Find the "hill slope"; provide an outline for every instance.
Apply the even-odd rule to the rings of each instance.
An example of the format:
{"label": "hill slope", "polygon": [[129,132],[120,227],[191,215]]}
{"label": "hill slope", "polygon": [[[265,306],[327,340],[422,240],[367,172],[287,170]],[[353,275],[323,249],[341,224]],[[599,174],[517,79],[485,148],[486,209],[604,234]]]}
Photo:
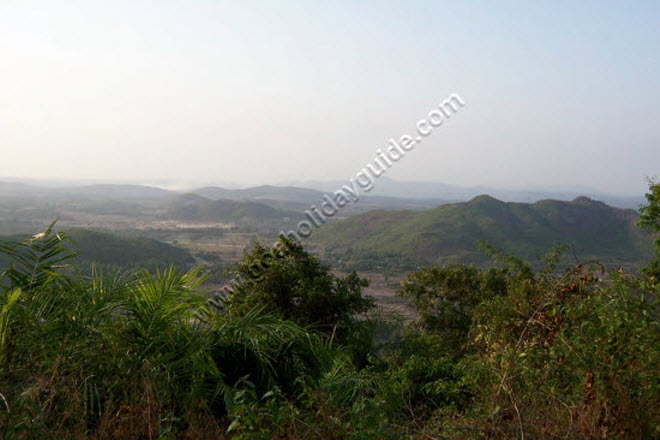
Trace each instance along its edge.
{"label": "hill slope", "polygon": [[186,194],[176,199],[170,206],[165,215],[167,218],[171,218],[189,221],[204,221],[230,223],[245,225],[283,225],[300,215],[296,213],[277,209],[259,202],[228,200],[211,200],[196,194]]}
{"label": "hill slope", "polygon": [[377,261],[377,255],[393,256],[413,262],[481,262],[484,257],[478,246],[478,241],[485,241],[496,247],[536,262],[555,244],[567,244],[578,259],[599,259],[606,263],[635,264],[650,254],[650,240],[634,225],[638,215],[635,211],[615,208],[582,196],[570,202],[545,200],[532,204],[502,202],[489,196],[478,196],[468,202],[451,204],[422,212],[400,211],[374,211],[324,226],[313,235],[312,240],[337,257],[350,260],[358,267],[368,261]]}
{"label": "hill slope", "polygon": [[[113,234],[82,229],[71,229],[67,231],[70,238],[67,246],[78,253],[77,261],[83,265],[93,263],[103,266],[114,266],[126,268],[145,268],[152,269],[158,267],[164,268],[170,265],[181,266],[187,266],[194,263],[194,258],[185,250],[153,239],[140,237],[130,238],[118,236]],[[11,236],[9,237],[0,237],[0,241],[9,241],[13,242],[23,240],[26,236]],[[0,253],[0,273],[8,262],[5,256]]]}

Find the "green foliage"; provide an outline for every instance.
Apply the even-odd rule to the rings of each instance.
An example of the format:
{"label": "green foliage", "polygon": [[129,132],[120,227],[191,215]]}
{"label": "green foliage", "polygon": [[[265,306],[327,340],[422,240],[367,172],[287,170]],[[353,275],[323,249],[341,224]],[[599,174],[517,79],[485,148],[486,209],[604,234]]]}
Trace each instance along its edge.
{"label": "green foliage", "polygon": [[9,338],[11,330],[10,325],[12,321],[12,313],[22,293],[21,289],[16,289],[11,291],[6,291],[6,295],[3,299],[2,307],[0,309],[0,362],[3,362],[7,360],[7,353]]}
{"label": "green foliage", "polygon": [[660,279],[660,184],[651,180],[649,183],[650,186],[649,191],[646,195],[647,204],[640,206],[640,218],[638,222],[639,226],[646,229],[654,235],[655,257],[644,270],[647,275]]}
{"label": "green foliage", "polygon": [[373,300],[362,296],[362,289],[368,285],[367,280],[358,277],[355,272],[343,278],[332,274],[329,268],[307,252],[301,244],[293,239],[280,236],[276,244],[271,248],[257,244],[237,265],[234,274],[240,279],[239,283],[234,284],[227,302],[230,313],[234,316],[243,314],[247,310],[258,307],[299,324],[341,339],[347,338],[353,325],[357,325],[356,316],[367,312],[375,306]]}
{"label": "green foliage", "polygon": [[464,382],[464,373],[456,360],[456,349],[448,345],[444,335],[434,331],[421,331],[418,327],[412,326],[406,331],[398,348],[389,352],[386,358],[390,366],[387,370],[380,374],[382,383],[381,390],[384,401],[388,403],[385,407],[391,418],[402,423],[426,420],[437,411],[458,412],[468,404],[473,391]]}
{"label": "green foliage", "polygon": [[660,383],[654,370],[660,361],[656,290],[647,283],[617,272],[604,272],[582,265],[560,277],[540,277],[531,282],[516,281],[510,287],[507,295],[496,297],[479,305],[476,310],[471,336],[477,355],[465,359],[464,364],[474,372],[472,378],[480,392],[474,408],[493,435],[502,436],[510,430],[533,437],[548,437],[559,438],[621,436],[638,438],[658,435],[658,393]]}
{"label": "green foliage", "polygon": [[404,416],[421,431],[430,435],[446,435],[455,429],[480,432],[487,437],[569,438],[618,436],[639,438],[657,436],[660,382],[655,371],[660,359],[657,284],[618,271],[610,271],[597,264],[580,265],[560,276],[552,270],[558,259],[558,249],[547,255],[547,268],[535,274],[521,260],[486,247],[499,263],[498,267],[482,270],[469,266],[432,267],[412,273],[402,282],[401,293],[412,300],[419,312],[418,320],[407,327],[399,346],[386,355],[387,366],[379,375],[387,410],[392,418]]}
{"label": "green foliage", "polygon": [[[0,437],[28,436],[85,437],[91,430],[101,437],[126,438],[166,437],[172,432],[183,432],[194,422],[204,419],[207,432],[217,432],[220,417],[228,412],[235,392],[251,382],[263,393],[276,386],[295,390],[318,379],[328,356],[326,347],[318,338],[293,323],[253,310],[234,318],[200,312],[207,307],[197,270],[181,273],[171,268],[151,275],[147,272],[104,274],[94,270],[90,277],[59,275],[54,265],[70,255],[60,242],[63,236],[49,230],[24,242],[3,245],[11,256],[20,255],[20,264],[13,264],[5,273],[12,283],[0,289],[0,395],[8,410],[0,412]],[[212,317],[203,323],[193,317],[200,315]]]}
{"label": "green foliage", "polygon": [[[8,283],[8,288],[12,289],[21,287],[27,290],[45,285],[53,279],[59,277],[58,270],[64,268],[67,262],[73,258],[75,254],[66,248],[63,241],[67,238],[67,234],[53,232],[54,221],[45,231],[20,242],[0,242],[0,253],[6,255],[10,261],[7,268],[0,274],[0,282]],[[7,288],[6,283],[0,287]]]}
{"label": "green foliage", "polygon": [[483,271],[473,266],[454,265],[443,267],[430,267],[411,273],[401,284],[399,292],[402,296],[411,300],[419,313],[419,323],[422,329],[441,333],[447,352],[454,351],[460,353],[466,344],[467,334],[471,325],[473,310],[481,302],[506,293],[508,271],[504,269],[493,268]]}

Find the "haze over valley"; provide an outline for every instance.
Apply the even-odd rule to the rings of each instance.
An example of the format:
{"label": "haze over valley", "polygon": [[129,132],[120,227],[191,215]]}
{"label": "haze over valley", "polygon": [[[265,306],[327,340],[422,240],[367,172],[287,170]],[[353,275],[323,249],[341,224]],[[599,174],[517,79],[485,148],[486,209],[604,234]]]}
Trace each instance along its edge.
{"label": "haze over valley", "polygon": [[[465,189],[442,184],[399,182],[390,179],[381,181],[385,187],[380,194],[413,194],[409,197],[380,195],[375,191],[350,202],[307,240],[322,256],[343,261],[343,266],[350,269],[399,271],[434,262],[484,263],[486,256],[478,249],[481,241],[538,262],[546,251],[554,245],[566,245],[576,258],[601,260],[634,268],[650,255],[651,248],[643,232],[634,226],[639,214],[631,208],[639,198],[600,195],[614,206],[583,196],[561,200],[552,196],[574,196],[573,192],[504,192],[504,201],[485,194],[472,196],[479,189]],[[261,186],[233,189],[210,186],[183,191],[175,191],[144,185],[102,184],[58,187],[0,181],[0,235],[25,234],[45,228],[54,218],[63,229],[99,231],[118,236],[155,239],[193,255],[211,255],[229,265],[237,260],[252,243],[274,241],[278,234],[296,230],[299,222],[313,217],[311,209],[323,204],[324,188],[333,188],[332,182],[315,184],[317,189],[286,186]],[[120,258],[115,263],[139,266],[140,259]],[[532,204],[520,202],[520,198],[532,198]],[[162,260],[162,265],[182,262]]]}

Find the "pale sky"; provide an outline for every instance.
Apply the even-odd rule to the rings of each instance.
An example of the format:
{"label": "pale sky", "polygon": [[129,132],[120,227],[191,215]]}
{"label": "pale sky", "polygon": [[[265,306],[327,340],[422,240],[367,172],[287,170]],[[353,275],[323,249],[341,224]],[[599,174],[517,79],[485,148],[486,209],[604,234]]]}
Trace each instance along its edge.
{"label": "pale sky", "polygon": [[423,1],[388,2],[238,1],[1,1],[0,11],[0,177],[86,179],[129,181],[228,181],[257,184],[296,180],[346,179],[361,169],[390,138],[413,132],[416,123],[451,93],[459,93],[467,106],[386,172],[393,179],[434,181],[460,185],[532,186],[585,185],[613,193],[643,193],[646,176],[660,175],[660,2],[541,1],[493,2]]}

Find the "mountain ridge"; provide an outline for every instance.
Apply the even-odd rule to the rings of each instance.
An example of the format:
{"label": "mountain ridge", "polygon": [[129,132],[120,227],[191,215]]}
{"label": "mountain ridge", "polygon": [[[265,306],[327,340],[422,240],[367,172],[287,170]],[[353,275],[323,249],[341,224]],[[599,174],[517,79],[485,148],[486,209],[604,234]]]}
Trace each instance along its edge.
{"label": "mountain ridge", "polygon": [[466,202],[449,204],[425,211],[374,211],[325,225],[313,234],[311,241],[339,259],[357,255],[373,260],[376,255],[396,255],[429,263],[479,262],[485,259],[477,244],[482,240],[495,247],[531,260],[540,261],[543,255],[555,244],[567,244],[578,257],[603,259],[607,262],[635,263],[650,254],[650,243],[644,233],[635,225],[638,215],[635,210],[616,208],[587,197],[578,197],[570,201],[547,199],[530,204],[514,202],[505,202],[488,195],[479,195]]}

